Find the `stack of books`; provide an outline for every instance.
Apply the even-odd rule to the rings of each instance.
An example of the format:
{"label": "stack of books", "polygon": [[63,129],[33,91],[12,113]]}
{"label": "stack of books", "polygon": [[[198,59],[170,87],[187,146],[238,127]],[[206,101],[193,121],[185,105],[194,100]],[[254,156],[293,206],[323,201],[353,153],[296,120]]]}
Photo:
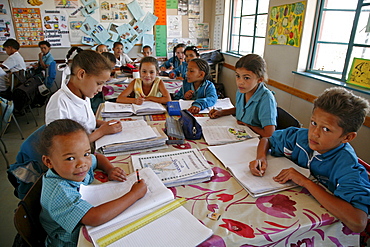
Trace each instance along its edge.
{"label": "stack of books", "polygon": [[133,115],[145,115],[160,114],[164,114],[166,111],[165,107],[162,104],[150,101],[145,101],[142,105],[130,104],[125,104],[110,102],[108,102],[108,101],[104,103],[104,107],[100,113],[103,118],[116,118],[125,117]]}

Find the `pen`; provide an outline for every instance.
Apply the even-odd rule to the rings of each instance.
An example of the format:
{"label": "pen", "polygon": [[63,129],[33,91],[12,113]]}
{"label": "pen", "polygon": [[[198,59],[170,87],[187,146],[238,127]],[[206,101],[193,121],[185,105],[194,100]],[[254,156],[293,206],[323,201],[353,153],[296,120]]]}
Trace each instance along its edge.
{"label": "pen", "polygon": [[115,121],[117,122],[110,122],[109,125],[112,125],[118,123],[120,121]]}
{"label": "pen", "polygon": [[261,162],[262,161],[258,160],[258,168],[261,178],[263,175],[261,169]]}
{"label": "pen", "polygon": [[139,184],[140,183],[139,170],[140,169],[136,169],[137,180]]}

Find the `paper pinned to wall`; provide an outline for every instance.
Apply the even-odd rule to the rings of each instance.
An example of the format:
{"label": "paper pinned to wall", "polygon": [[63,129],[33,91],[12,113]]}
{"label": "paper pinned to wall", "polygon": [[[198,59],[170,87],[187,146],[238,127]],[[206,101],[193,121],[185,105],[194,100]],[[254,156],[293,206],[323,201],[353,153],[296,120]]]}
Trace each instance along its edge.
{"label": "paper pinned to wall", "polygon": [[136,20],[140,20],[143,15],[144,17],[144,13],[145,14],[143,10],[138,3],[137,0],[132,1],[131,3],[127,4],[127,6],[133,16]]}

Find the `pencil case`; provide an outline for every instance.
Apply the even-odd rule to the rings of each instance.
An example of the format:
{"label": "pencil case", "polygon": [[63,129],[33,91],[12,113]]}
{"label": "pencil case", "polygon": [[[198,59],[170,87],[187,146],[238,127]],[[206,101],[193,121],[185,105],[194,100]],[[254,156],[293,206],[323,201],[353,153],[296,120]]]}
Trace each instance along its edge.
{"label": "pencil case", "polygon": [[170,116],[175,116],[175,115],[177,116],[181,115],[181,110],[179,102],[173,101],[169,101],[171,102],[167,102],[167,111]]}

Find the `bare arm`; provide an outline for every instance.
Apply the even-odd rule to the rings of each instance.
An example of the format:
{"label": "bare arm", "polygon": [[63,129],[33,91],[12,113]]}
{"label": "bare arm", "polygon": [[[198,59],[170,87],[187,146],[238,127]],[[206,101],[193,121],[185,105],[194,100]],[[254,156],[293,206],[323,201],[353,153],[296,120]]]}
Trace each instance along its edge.
{"label": "bare arm", "polygon": [[[268,151],[270,147],[270,144],[268,138],[264,137],[262,138],[261,138],[257,147],[257,155],[256,160],[254,160],[249,163],[249,167],[252,174],[256,176],[263,176],[268,165],[267,162],[266,156]],[[258,162],[262,163],[261,164],[261,170],[258,169]]]}
{"label": "bare arm", "polygon": [[95,155],[97,159],[97,168],[101,170],[102,170],[108,174],[108,178],[109,180],[113,180],[120,181],[121,182],[126,180],[126,174],[124,170],[122,168],[118,167],[114,167],[111,163],[104,155],[97,153]]}
{"label": "bare arm", "polygon": [[161,91],[162,97],[155,97],[153,96],[145,97],[145,100],[147,100],[163,104],[165,104],[169,101],[171,100],[170,94],[169,93],[165,87],[165,85],[163,81],[161,79],[158,86],[160,93]]}
{"label": "bare arm", "polygon": [[41,51],[39,54],[39,63],[42,68],[45,69],[47,68],[47,66],[44,62],[42,58],[43,57],[43,53]]}
{"label": "bare arm", "polygon": [[97,121],[97,125],[98,129],[97,129],[89,135],[89,138],[90,142],[93,142],[97,140],[103,136],[108,134],[112,134],[117,133],[122,131],[122,126],[120,122],[120,121],[115,120],[111,120],[107,122],[106,121],[98,120]]}
{"label": "bare arm", "polygon": [[139,98],[132,98],[128,96],[133,92],[134,92],[134,88],[135,80],[133,80],[128,86],[118,97],[116,101],[117,103],[134,104],[141,105],[144,101],[145,99],[141,97]]}
{"label": "bare arm", "polygon": [[262,137],[270,137],[273,133],[275,130],[275,125],[270,125],[266,126],[263,128],[246,124],[240,121],[237,122],[240,124],[245,125],[252,129],[254,132],[258,134]]}
{"label": "bare arm", "polygon": [[209,113],[209,117],[213,119],[221,117],[221,116],[232,115],[236,113],[236,109],[235,107],[233,108],[221,110],[210,109],[212,110]]}

